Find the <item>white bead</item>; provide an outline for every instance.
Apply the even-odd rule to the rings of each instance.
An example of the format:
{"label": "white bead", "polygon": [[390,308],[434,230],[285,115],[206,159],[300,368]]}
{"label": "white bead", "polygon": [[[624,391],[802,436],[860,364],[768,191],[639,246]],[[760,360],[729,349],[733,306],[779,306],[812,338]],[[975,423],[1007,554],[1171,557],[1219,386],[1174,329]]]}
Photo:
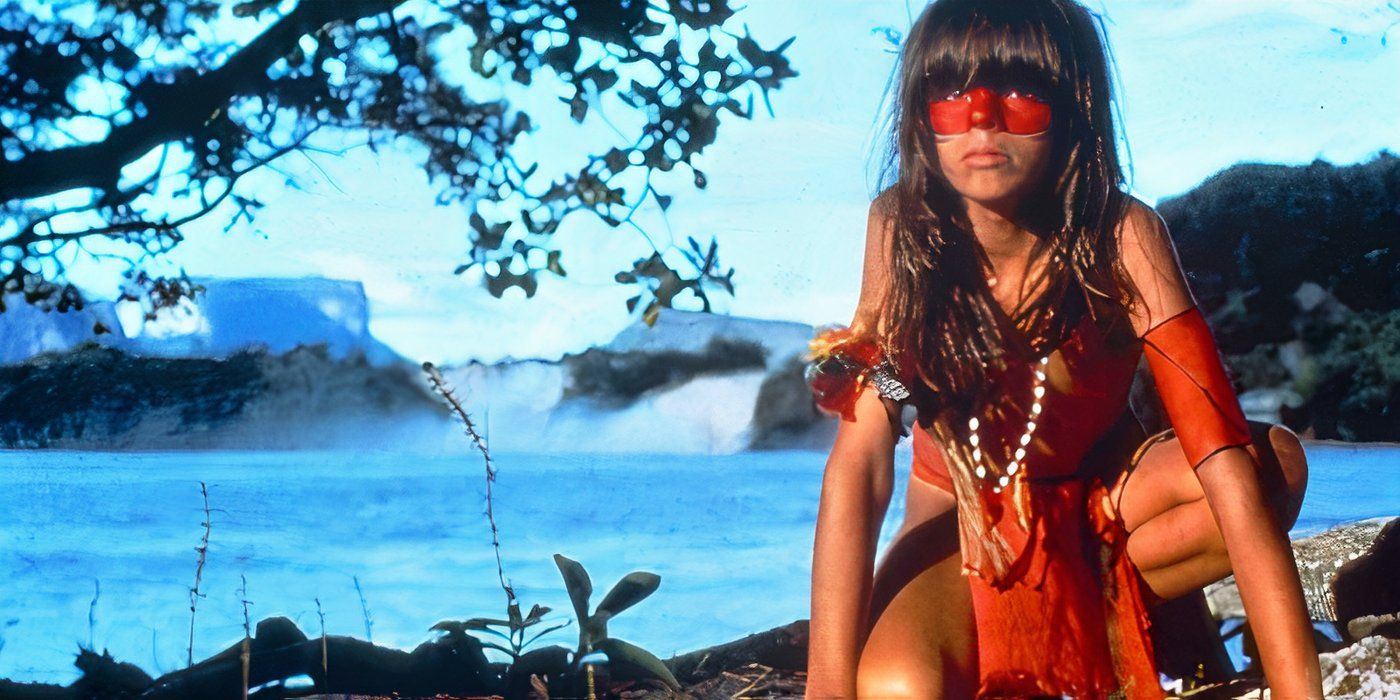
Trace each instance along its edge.
{"label": "white bead", "polygon": [[[1036,418],[1042,411],[1043,407],[1040,401],[1045,392],[1043,383],[1046,378],[1045,371],[1037,368],[1034,372],[1036,379],[1032,388],[1033,396],[1033,403],[1031,407],[1031,419],[1027,421],[1025,433],[1019,439],[1020,446],[1015,451],[1015,456],[1008,466],[1005,475],[997,477],[992,487],[993,492],[1000,493],[1001,488],[1009,484],[1011,475],[1017,474],[1022,468],[1022,462],[1027,453],[1024,447],[1028,445],[1037,426]],[[975,466],[973,471],[978,479],[987,479],[991,474],[985,464],[980,446],[980,438],[977,432],[980,422],[978,416],[971,416],[968,420],[970,431],[969,442],[972,447],[972,460]],[[1041,366],[1048,365],[1050,354],[1038,359]]]}

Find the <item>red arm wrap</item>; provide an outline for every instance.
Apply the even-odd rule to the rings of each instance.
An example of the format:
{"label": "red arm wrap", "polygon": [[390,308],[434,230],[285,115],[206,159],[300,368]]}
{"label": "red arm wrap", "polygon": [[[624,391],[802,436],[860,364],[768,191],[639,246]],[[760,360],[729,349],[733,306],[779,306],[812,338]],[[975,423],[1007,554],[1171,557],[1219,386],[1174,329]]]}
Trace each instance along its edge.
{"label": "red arm wrap", "polygon": [[[818,409],[822,412],[850,421],[855,421],[854,405],[867,383],[874,383],[881,397],[902,401],[910,396],[906,386],[895,374],[893,366],[884,356],[880,347],[873,337],[857,333],[849,327],[838,325],[822,326],[810,341],[805,359],[808,363],[804,375]],[[901,436],[908,435],[896,415],[892,414],[891,419]]]}
{"label": "red arm wrap", "polygon": [[1157,390],[1174,431],[1192,468],[1197,470],[1207,457],[1227,447],[1250,445],[1251,439],[1248,424],[1222,364],[1214,338],[1198,308],[1192,307],[1156,325],[1143,335],[1144,350]]}

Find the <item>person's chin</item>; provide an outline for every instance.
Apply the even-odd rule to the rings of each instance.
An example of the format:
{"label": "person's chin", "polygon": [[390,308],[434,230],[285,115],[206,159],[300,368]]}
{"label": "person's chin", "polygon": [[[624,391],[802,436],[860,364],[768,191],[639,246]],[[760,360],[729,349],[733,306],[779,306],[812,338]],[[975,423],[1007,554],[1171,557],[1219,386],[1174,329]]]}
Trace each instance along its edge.
{"label": "person's chin", "polygon": [[1004,204],[1020,198],[1020,188],[1004,182],[994,183],[971,183],[963,193],[965,197],[986,205],[993,205]]}

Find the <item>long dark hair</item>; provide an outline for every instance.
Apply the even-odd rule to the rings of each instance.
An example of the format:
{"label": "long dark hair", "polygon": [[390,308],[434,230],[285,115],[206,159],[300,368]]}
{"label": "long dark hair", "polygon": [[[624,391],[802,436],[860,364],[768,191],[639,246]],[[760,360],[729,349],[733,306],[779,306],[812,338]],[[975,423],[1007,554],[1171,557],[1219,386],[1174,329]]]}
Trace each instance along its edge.
{"label": "long dark hair", "polygon": [[[1101,37],[1097,16],[1073,0],[935,0],[917,17],[902,47],[889,97],[888,140],[874,209],[892,225],[888,294],[880,302],[876,325],[888,353],[900,360],[915,385],[920,411],[967,410],[988,384],[990,373],[1007,367],[1007,355],[1024,360],[1059,344],[1089,310],[1076,286],[1109,302],[1110,309],[1126,310],[1137,291],[1119,262],[1113,233],[1130,203],[1115,146],[1107,41]],[[999,87],[1029,87],[1052,102],[1051,161],[1045,181],[1025,202],[1019,224],[1037,236],[1030,260],[1048,256],[1042,275],[1027,285],[1033,291],[1048,277],[1046,290],[1009,321],[1014,333],[1007,334],[984,276],[991,264],[972,232],[963,199],[942,174],[926,112],[927,100],[976,83]]]}

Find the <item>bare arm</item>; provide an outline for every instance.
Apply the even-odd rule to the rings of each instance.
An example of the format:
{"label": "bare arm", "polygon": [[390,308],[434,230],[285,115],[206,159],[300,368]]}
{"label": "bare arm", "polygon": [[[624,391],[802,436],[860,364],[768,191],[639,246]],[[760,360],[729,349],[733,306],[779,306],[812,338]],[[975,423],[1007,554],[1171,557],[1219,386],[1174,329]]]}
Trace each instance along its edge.
{"label": "bare arm", "polygon": [[856,421],[842,421],[824,473],[815,536],[812,579],[807,697],[854,697],[862,630],[866,627],[873,579],[873,565],[880,529],[893,492],[893,451],[895,439],[883,401],[874,390],[866,390],[856,401]]}
{"label": "bare arm", "polygon": [[[841,420],[824,472],[814,541],[807,690],[807,698],[854,697],[862,632],[867,624],[876,546],[893,490],[893,453],[899,436],[895,425],[899,407],[869,385],[859,394],[854,406],[854,420]],[[873,204],[868,222],[860,300],[850,327],[863,332],[875,331],[875,310],[888,285],[888,250],[889,222]]]}
{"label": "bare arm", "polygon": [[[1230,445],[1249,433],[1228,425],[1243,423],[1236,397],[1230,391],[1214,391],[1215,406],[1196,402],[1202,394],[1188,385],[1188,394],[1179,399],[1162,393],[1169,417],[1193,464],[1224,541],[1244,605],[1256,637],[1265,674],[1275,698],[1322,698],[1319,662],[1301,586],[1287,533],[1276,520],[1258,476],[1257,454],[1253,444]],[[1185,326],[1195,305],[1165,224],[1153,209],[1136,202],[1121,232],[1122,264],[1139,289],[1138,305],[1130,315],[1136,334],[1145,341],[1170,339],[1183,350],[1177,358],[1149,347],[1154,378],[1195,360],[1192,372],[1205,377],[1206,369],[1222,371],[1213,338],[1199,329],[1190,333]],[[1217,432],[1203,426],[1222,425]],[[1176,329],[1169,330],[1168,321],[1176,322]]]}

